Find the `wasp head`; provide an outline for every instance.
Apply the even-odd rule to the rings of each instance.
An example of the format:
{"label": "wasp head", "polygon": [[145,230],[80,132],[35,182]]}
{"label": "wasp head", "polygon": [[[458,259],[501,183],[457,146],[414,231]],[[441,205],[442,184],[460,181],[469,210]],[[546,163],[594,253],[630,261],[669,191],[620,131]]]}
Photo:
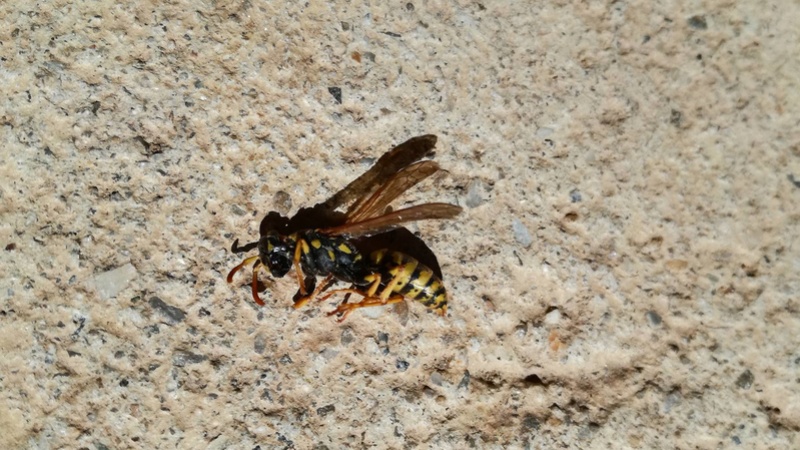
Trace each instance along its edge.
{"label": "wasp head", "polygon": [[293,265],[293,252],[294,246],[290,237],[284,236],[275,231],[268,231],[260,237],[258,245],[259,253],[259,257],[262,263],[266,265],[273,277],[280,278],[287,274]]}

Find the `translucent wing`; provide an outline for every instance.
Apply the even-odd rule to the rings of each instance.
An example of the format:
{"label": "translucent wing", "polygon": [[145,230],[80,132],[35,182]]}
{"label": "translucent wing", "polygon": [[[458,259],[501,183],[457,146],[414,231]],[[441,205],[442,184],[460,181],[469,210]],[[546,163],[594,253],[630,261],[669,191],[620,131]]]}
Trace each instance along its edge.
{"label": "translucent wing", "polygon": [[361,204],[376,190],[378,186],[393,175],[410,165],[431,154],[437,140],[436,135],[423,135],[412,138],[389,151],[380,157],[376,163],[368,170],[330,198],[324,204],[326,209],[333,210],[354,201],[348,210],[348,214],[359,209]]}
{"label": "translucent wing", "polygon": [[446,219],[451,218],[457,215],[462,211],[461,207],[455,205],[444,203],[428,203],[407,208],[391,212],[377,217],[369,218],[363,221],[350,223],[335,227],[319,230],[323,233],[331,235],[340,235],[350,238],[355,237],[376,235],[396,228],[402,224],[421,220],[436,219]]}
{"label": "translucent wing", "polygon": [[398,172],[377,189],[374,193],[365,200],[358,201],[358,208],[349,212],[346,216],[346,223],[350,224],[364,221],[383,214],[390,203],[400,195],[432,174],[439,170],[439,164],[429,160],[413,164],[405,168]]}

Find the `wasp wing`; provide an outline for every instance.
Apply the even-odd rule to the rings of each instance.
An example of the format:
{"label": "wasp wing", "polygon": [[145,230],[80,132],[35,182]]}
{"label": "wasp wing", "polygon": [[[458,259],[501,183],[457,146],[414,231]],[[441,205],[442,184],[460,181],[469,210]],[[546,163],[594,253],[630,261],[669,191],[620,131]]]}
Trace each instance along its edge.
{"label": "wasp wing", "polygon": [[346,216],[346,223],[353,223],[362,222],[368,219],[379,216],[385,212],[388,205],[400,195],[412,187],[439,170],[439,165],[433,161],[428,160],[413,164],[405,168],[398,172],[377,189],[371,196],[358,202],[358,208],[350,212]]}
{"label": "wasp wing", "polygon": [[462,210],[460,206],[444,203],[428,203],[390,212],[380,216],[367,219],[359,222],[349,223],[339,226],[320,230],[323,234],[334,235],[340,235],[349,238],[370,236],[382,233],[397,228],[402,224],[421,220],[436,219],[447,219],[458,215]]}
{"label": "wasp wing", "polygon": [[412,138],[397,146],[380,157],[376,163],[368,170],[330,198],[323,204],[325,208],[332,211],[355,200],[348,210],[348,214],[359,209],[361,203],[372,193],[376,190],[377,186],[388,178],[410,165],[431,154],[437,140],[436,135],[423,135]]}

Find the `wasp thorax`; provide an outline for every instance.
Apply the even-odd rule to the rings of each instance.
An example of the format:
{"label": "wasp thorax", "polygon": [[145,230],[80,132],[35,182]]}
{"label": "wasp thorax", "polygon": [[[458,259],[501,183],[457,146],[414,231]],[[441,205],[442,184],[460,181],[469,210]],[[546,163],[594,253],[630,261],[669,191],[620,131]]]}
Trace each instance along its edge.
{"label": "wasp thorax", "polygon": [[292,250],[294,246],[289,242],[287,237],[279,235],[277,232],[270,231],[260,237],[258,246],[259,252],[259,256],[262,262],[267,265],[272,276],[279,278],[287,274],[291,268],[293,263],[293,259]]}

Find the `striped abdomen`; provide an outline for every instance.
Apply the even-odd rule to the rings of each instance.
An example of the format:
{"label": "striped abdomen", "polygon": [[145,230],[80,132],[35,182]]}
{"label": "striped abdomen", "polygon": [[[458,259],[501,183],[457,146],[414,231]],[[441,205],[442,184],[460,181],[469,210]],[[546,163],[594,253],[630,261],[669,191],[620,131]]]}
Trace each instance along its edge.
{"label": "striped abdomen", "polygon": [[370,259],[380,267],[382,282],[381,290],[384,286],[392,286],[392,292],[420,302],[441,315],[445,315],[447,308],[447,294],[441,279],[434,274],[433,270],[421,263],[411,256],[398,252],[390,252],[386,250],[380,250],[372,253]]}

